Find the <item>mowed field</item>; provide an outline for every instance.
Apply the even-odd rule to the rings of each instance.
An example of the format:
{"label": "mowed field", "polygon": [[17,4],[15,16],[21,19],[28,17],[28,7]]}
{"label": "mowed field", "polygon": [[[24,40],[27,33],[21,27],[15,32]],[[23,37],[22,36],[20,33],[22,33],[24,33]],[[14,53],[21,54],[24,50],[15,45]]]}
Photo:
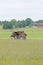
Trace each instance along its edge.
{"label": "mowed field", "polygon": [[26,27],[28,28],[18,28],[11,30],[5,30],[1,29],[0,32],[0,39],[10,39],[10,37],[13,31],[24,31],[27,35],[27,39],[43,39],[43,28],[35,28],[37,27],[30,28]]}
{"label": "mowed field", "polygon": [[[25,29],[21,29],[7,30],[2,30],[1,28],[0,33],[0,65],[43,65],[43,28],[23,28]],[[26,34],[27,32],[27,39],[26,40],[20,39],[19,40],[15,39],[15,40],[10,38],[10,34],[11,35],[13,31],[18,31],[19,30],[24,30],[25,32]]]}

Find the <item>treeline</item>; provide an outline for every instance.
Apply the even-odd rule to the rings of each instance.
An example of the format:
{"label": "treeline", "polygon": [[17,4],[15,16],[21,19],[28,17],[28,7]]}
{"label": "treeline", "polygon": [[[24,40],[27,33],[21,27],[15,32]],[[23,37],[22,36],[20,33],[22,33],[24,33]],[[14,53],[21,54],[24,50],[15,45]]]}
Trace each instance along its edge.
{"label": "treeline", "polygon": [[12,21],[5,21],[7,20],[3,21],[0,21],[0,25],[2,25],[3,29],[8,29],[19,28],[23,28],[27,26],[31,27],[35,25],[35,23],[43,23],[43,20],[34,21],[30,18],[28,18],[24,20],[18,20],[18,21],[15,19],[10,20]]}

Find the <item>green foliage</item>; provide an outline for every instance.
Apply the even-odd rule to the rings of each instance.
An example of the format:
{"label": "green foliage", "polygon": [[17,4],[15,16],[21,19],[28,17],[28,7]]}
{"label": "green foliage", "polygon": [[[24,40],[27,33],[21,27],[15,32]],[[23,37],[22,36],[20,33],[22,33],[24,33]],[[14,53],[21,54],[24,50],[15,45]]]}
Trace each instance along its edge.
{"label": "green foliage", "polygon": [[13,27],[12,23],[7,21],[5,21],[3,25],[3,29],[12,29]]}
{"label": "green foliage", "polygon": [[[32,26],[32,22],[34,22],[29,18],[25,19],[27,20],[18,20],[18,21],[15,19],[10,20],[12,21],[2,21],[3,27],[3,29],[7,29],[18,28],[23,28],[27,26],[31,26],[30,27]],[[0,23],[1,25],[1,21]]]}
{"label": "green foliage", "polygon": [[37,23],[43,23],[43,20],[39,20],[37,21],[35,22]]}
{"label": "green foliage", "polygon": [[0,20],[0,25],[2,25],[2,22]]}
{"label": "green foliage", "polygon": [[22,20],[21,23],[22,27],[25,27],[26,25],[25,20]]}
{"label": "green foliage", "polygon": [[20,23],[16,22],[15,24],[15,28],[18,28],[19,25],[18,24]]}
{"label": "green foliage", "polygon": [[18,27],[21,28],[25,27],[26,25],[25,26],[25,21],[23,20],[20,21],[19,19],[18,23]]}
{"label": "green foliage", "polygon": [[4,26],[3,27],[3,29],[7,29],[18,28],[24,28],[28,26],[30,27],[35,26],[36,23],[43,23],[43,20],[34,21],[30,18],[28,18],[24,20],[18,20],[18,21],[15,19],[10,20],[12,21],[0,21],[0,25]]}
{"label": "green foliage", "polygon": [[17,20],[16,19],[12,19],[10,22],[14,25],[16,24]]}
{"label": "green foliage", "polygon": [[33,21],[29,18],[28,17],[25,21],[26,25],[27,26],[31,25]]}

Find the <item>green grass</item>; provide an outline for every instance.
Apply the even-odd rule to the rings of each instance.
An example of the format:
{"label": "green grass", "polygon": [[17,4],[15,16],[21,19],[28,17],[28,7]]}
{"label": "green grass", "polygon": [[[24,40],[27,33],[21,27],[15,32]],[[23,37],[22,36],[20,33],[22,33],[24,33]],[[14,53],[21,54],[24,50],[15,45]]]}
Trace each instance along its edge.
{"label": "green grass", "polygon": [[[43,28],[30,28],[26,27],[28,28],[24,28],[18,29],[18,28],[11,30],[6,30],[0,29],[0,65],[43,65]],[[18,39],[20,40],[15,39],[14,41],[14,39],[10,39],[10,35],[11,35],[13,31],[19,31],[17,30],[21,30],[25,31],[26,34],[27,32],[27,39],[26,40]]]}
{"label": "green grass", "polygon": [[0,40],[0,65],[43,65],[43,40]]}
{"label": "green grass", "polygon": [[23,28],[19,29],[17,28],[13,30],[0,30],[0,39],[10,39],[10,37],[13,31],[16,31],[21,30],[25,31],[25,32],[27,35],[27,39],[43,39],[43,28]]}

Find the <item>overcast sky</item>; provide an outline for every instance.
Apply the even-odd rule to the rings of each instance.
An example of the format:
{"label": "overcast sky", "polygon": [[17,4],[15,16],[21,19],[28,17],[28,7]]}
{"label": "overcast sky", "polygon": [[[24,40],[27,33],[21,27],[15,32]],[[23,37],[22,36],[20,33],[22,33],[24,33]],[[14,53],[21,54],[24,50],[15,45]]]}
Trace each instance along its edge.
{"label": "overcast sky", "polygon": [[0,20],[9,20],[13,19],[13,18],[18,20],[18,19],[22,20],[21,19],[31,18],[33,20],[43,19],[43,0],[0,0]]}

